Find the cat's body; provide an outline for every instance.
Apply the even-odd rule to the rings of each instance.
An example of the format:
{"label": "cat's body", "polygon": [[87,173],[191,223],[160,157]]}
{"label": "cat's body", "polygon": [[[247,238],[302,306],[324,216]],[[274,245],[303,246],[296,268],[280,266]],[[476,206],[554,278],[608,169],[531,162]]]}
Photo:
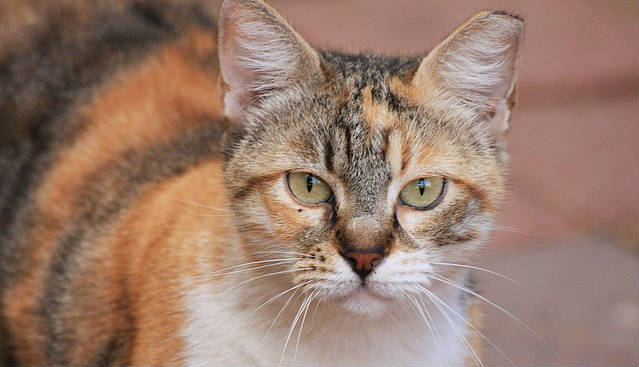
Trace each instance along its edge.
{"label": "cat's body", "polygon": [[[479,318],[467,268],[444,265],[467,262],[486,234],[503,189],[503,138],[513,101],[514,71],[521,34],[521,20],[502,13],[481,13],[465,25],[427,57],[400,58],[313,51],[271,8],[257,1],[226,1],[221,17],[219,50],[214,12],[198,2],[103,2],[91,8],[81,1],[63,1],[54,5],[11,1],[1,7],[0,56],[0,355],[7,363],[34,364],[201,365],[239,363],[245,365],[429,365],[477,363]],[[440,175],[447,180],[436,203],[425,212],[394,203],[404,184],[421,175]],[[295,200],[286,183],[292,171],[311,171],[332,187],[331,199],[311,206]],[[514,42],[512,49],[494,47],[474,60],[451,57],[458,43],[477,32],[492,33],[501,34],[490,42]],[[369,274],[355,274],[355,254],[374,254],[380,259]],[[475,70],[470,81],[454,82],[452,75],[465,63],[480,63],[484,57],[491,63]],[[507,68],[502,79],[489,73],[491,68]],[[441,298],[441,304],[425,294],[429,289]],[[456,92],[465,93],[462,103],[456,103]],[[453,67],[440,71],[444,58]],[[420,278],[423,272],[444,278]]]}

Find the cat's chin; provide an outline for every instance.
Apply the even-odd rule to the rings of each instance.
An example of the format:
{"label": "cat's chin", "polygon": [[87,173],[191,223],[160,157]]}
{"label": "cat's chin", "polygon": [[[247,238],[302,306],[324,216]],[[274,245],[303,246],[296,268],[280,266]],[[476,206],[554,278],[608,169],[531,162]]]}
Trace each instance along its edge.
{"label": "cat's chin", "polygon": [[377,295],[367,288],[363,286],[361,286],[341,298],[342,306],[350,312],[363,315],[369,315],[373,316],[382,314],[388,306],[391,300]]}

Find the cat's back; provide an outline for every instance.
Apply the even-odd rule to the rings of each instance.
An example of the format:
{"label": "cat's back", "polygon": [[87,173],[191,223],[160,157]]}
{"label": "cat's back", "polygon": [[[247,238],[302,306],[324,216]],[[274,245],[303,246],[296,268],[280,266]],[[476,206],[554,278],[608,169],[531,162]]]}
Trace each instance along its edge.
{"label": "cat's back", "polygon": [[[192,77],[193,65],[187,65],[200,60],[203,68],[207,63],[216,68],[215,41],[216,22],[211,9],[191,0],[177,4],[166,1],[91,1],[65,0],[52,2],[8,0],[0,3],[0,162],[3,173],[0,178],[0,202],[4,212],[9,198],[18,199],[9,187],[21,186],[23,192],[44,167],[29,169],[24,162],[36,165],[49,152],[70,145],[92,126],[101,124],[106,115],[126,107],[120,102],[146,99],[150,103],[158,103],[144,97],[144,93],[160,86],[171,87],[167,79],[173,77],[175,82],[184,84],[189,82],[176,79]],[[141,116],[135,123],[139,124],[149,119]],[[181,70],[171,71],[174,66],[182,66]],[[110,105],[98,104],[106,99]]]}
{"label": "cat's back", "polygon": [[68,183],[67,193],[85,184],[83,179],[121,158],[126,152],[143,150],[171,139],[208,118],[219,118],[220,110],[217,92],[217,58],[215,44],[216,21],[211,7],[196,1],[173,2],[167,1],[95,1],[65,0],[53,2],[10,0],[0,3],[0,172],[0,251],[15,226],[19,213],[42,185],[56,186],[51,180],[60,180]]}
{"label": "cat's back", "polygon": [[[212,4],[204,1],[100,1],[66,0],[52,2],[9,0],[0,3],[0,173],[0,301],[4,314],[13,316],[44,311],[58,296],[51,286],[65,279],[69,270],[68,257],[82,235],[108,222],[120,209],[130,204],[138,186],[173,175],[197,161],[198,156],[214,154],[222,131],[216,44],[216,22]],[[5,349],[7,322],[0,317],[0,363]],[[28,329],[33,320],[15,318]],[[43,330],[30,329],[26,331],[36,335]]]}

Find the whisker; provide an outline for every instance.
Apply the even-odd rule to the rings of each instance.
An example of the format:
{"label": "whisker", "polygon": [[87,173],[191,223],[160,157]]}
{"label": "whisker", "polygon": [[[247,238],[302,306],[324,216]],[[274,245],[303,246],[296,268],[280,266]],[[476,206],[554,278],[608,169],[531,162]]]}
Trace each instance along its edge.
{"label": "whisker", "polygon": [[236,285],[236,287],[238,287],[251,281],[259,279],[270,276],[301,271],[308,270],[313,270],[313,268],[309,267],[307,268],[303,268],[287,270],[271,273],[254,277],[244,281]]}
{"label": "whisker", "polygon": [[474,330],[479,336],[487,342],[503,357],[512,365],[514,366],[515,364],[504,352],[470,322],[456,311],[439,297],[433,292],[430,294],[435,298],[433,299],[438,301],[451,312],[460,319],[468,326]]}
{"label": "whisker", "polygon": [[279,266],[280,265],[286,264],[292,262],[290,261],[279,261],[279,262],[268,264],[250,268],[244,269],[235,270],[223,273],[209,274],[210,277],[219,277],[228,275],[233,274],[248,272],[263,268]]}
{"label": "whisker", "polygon": [[550,235],[546,233],[540,232],[536,232],[528,231],[526,230],[513,227],[497,225],[493,225],[492,228],[495,229],[513,233],[525,235],[533,237],[542,238],[548,238]]}
{"label": "whisker", "polygon": [[297,252],[287,251],[256,251],[258,252],[254,252],[254,254],[283,254],[298,255],[303,257],[312,258],[313,258],[313,256],[306,254]]}
{"label": "whisker", "polygon": [[267,331],[264,336],[265,339],[268,334],[269,334],[277,321],[281,315],[293,298],[297,293],[299,291],[299,287],[291,294],[274,319],[267,330]]}
{"label": "whisker", "polygon": [[432,325],[436,335],[439,340],[440,336],[439,331],[432,318],[427,306],[425,304],[421,298],[419,298],[420,303],[421,303],[426,314]]}
{"label": "whisker", "polygon": [[410,296],[408,296],[408,297],[414,305],[417,310],[419,311],[429,330],[433,338],[433,340],[436,346],[438,346],[438,342],[435,338],[434,330],[433,329],[430,323],[427,319],[422,309],[414,298]]}
{"label": "whisker", "polygon": [[438,265],[442,265],[459,267],[473,269],[483,271],[497,276],[501,278],[512,282],[525,288],[523,285],[522,285],[517,281],[507,276],[497,272],[476,266],[469,265],[465,264],[451,263],[447,262],[429,261],[429,263]]}
{"label": "whisker", "polygon": [[293,331],[299,319],[307,301],[308,301],[311,295],[312,294],[308,294],[303,301],[301,305],[292,322],[283,347],[281,357],[279,362],[279,366],[281,366],[283,361],[286,349]]}
{"label": "whisker", "polygon": [[310,305],[315,298],[317,290],[310,294],[312,295],[311,296],[309,301],[306,305],[302,318],[300,325],[300,327],[297,338],[294,355],[293,361],[293,365],[297,364],[296,363],[296,359],[298,351],[300,340],[308,310],[310,307]]}
{"label": "whisker", "polygon": [[430,263],[437,265],[449,266],[465,268],[477,270],[485,272],[496,276],[503,279],[511,282],[534,297],[537,301],[541,303],[546,309],[550,311],[550,306],[539,296],[535,292],[518,281],[512,278],[500,273],[484,268],[472,265],[452,263],[444,262],[430,261]]}
{"label": "whisker", "polygon": [[224,272],[224,271],[241,267],[250,265],[266,263],[269,263],[281,261],[294,261],[297,259],[291,258],[282,258],[278,259],[272,259],[256,261],[245,263],[240,264],[232,266],[217,270],[213,272],[209,273],[209,275],[214,275],[220,272]]}
{"label": "whisker", "polygon": [[422,287],[418,283],[412,282],[417,286],[422,289],[424,293],[433,303],[433,304],[440,312],[445,318],[455,333],[465,345],[468,350],[471,354],[473,358],[479,365],[483,367],[484,365],[480,358],[470,344],[467,339],[455,324],[451,318],[439,304],[432,299],[433,293]]}
{"label": "whisker", "polygon": [[[318,298],[316,297],[318,301],[311,316],[313,319],[318,309],[321,302],[321,298]],[[319,292],[318,290],[318,294],[319,296]]]}
{"label": "whisker", "polygon": [[287,289],[287,290],[283,291],[272,297],[254,310],[251,314],[252,315],[257,312],[261,309],[268,306],[270,304],[285,294],[293,290],[308,284],[312,282],[312,280],[311,280],[304,282]]}
{"label": "whisker", "polygon": [[224,211],[225,212],[233,213],[233,211],[225,208],[219,208],[210,206],[203,204],[193,202],[185,200],[179,200],[183,203],[195,206],[206,208],[212,210]]}
{"label": "whisker", "polygon": [[427,275],[431,278],[450,285],[455,287],[472,295],[480,299],[489,304],[509,317],[516,322],[517,325],[528,333],[533,336],[543,344],[547,348],[559,359],[561,358],[545,341],[534,329],[524,322],[502,307],[498,305],[492,301],[481,295],[473,291],[462,285],[456,283],[451,280],[444,277],[435,276],[431,274],[432,275]]}

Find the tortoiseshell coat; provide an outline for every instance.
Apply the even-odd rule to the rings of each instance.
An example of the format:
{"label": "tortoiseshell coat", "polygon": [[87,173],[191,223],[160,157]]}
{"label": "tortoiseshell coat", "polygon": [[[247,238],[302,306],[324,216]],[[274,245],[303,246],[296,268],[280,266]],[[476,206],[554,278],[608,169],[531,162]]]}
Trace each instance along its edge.
{"label": "tortoiseshell coat", "polygon": [[[182,364],[197,360],[199,330],[198,303],[188,297],[208,273],[239,262],[262,260],[252,240],[289,245],[285,248],[308,256],[299,260],[307,270],[294,284],[335,272],[340,263],[339,246],[365,246],[374,242],[389,248],[389,254],[450,246],[456,257],[458,247],[482,240],[504,190],[505,157],[503,135],[514,99],[514,87],[508,87],[504,124],[491,133],[459,123],[479,104],[471,98],[449,115],[445,113],[449,99],[436,106],[423,102],[442,82],[422,79],[423,57],[393,57],[320,51],[306,66],[315,73],[308,81],[253,110],[244,125],[226,117],[237,117],[223,101],[235,87],[221,76],[215,10],[205,1],[96,1],[64,0],[53,2],[7,0],[0,7],[0,364],[147,365]],[[400,207],[395,215],[380,211],[386,189],[398,173],[436,162],[443,156],[452,173],[450,199],[426,219],[417,219]],[[279,189],[281,173],[275,164],[299,165],[301,161],[338,178],[345,189],[344,203],[322,213],[290,205]],[[287,32],[288,26],[267,6],[258,0],[227,1],[249,7]],[[492,17],[519,24],[518,18],[499,12],[484,12],[467,22],[466,29],[479,28]],[[244,363],[276,363],[275,357],[222,347]],[[273,283],[255,304],[238,298],[236,306],[243,312],[285,289]],[[474,298],[461,295],[454,300],[479,327]],[[344,312],[324,324],[362,323],[361,318]],[[352,349],[338,338],[331,345],[336,355],[347,355]],[[404,223],[429,222],[415,230],[401,230]],[[233,289],[232,277],[217,284],[216,289]],[[309,323],[308,340],[323,330]],[[465,273],[456,273],[468,288],[472,283]],[[479,338],[469,334],[470,343],[478,348]],[[205,314],[213,319],[224,318],[223,314]],[[366,217],[365,225],[352,222]]]}

